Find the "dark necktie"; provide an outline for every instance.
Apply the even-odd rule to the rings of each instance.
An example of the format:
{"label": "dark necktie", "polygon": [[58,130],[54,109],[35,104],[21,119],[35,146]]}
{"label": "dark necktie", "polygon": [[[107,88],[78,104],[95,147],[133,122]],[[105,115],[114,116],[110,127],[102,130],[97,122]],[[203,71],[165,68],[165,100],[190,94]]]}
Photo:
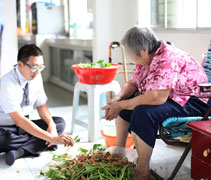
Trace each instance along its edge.
{"label": "dark necktie", "polygon": [[23,95],[23,99],[21,105],[21,106],[25,106],[29,105],[29,100],[28,95],[29,93],[28,82],[27,82],[24,89],[22,90],[24,91]]}

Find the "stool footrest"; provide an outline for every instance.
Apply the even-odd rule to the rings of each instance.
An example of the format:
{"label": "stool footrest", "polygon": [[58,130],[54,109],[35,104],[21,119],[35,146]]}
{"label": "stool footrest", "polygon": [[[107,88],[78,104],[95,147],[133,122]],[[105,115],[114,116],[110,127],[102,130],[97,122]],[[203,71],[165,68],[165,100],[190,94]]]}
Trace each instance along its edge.
{"label": "stool footrest", "polygon": [[81,116],[76,116],[75,119],[78,120],[87,120],[88,119],[88,115],[79,115]]}
{"label": "stool footrest", "polygon": [[88,128],[88,123],[84,122],[80,120],[76,119],[74,123],[83,127]]}

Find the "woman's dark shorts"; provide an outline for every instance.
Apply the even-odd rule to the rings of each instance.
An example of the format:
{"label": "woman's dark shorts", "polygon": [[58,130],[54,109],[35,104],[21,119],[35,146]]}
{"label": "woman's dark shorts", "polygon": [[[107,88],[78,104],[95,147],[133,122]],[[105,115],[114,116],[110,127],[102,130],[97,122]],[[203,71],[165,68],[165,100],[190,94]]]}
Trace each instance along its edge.
{"label": "woman's dark shorts", "polygon": [[188,101],[183,107],[181,106],[171,99],[168,99],[165,104],[159,105],[144,105],[138,106],[133,110],[122,110],[119,115],[123,119],[129,122],[130,122],[129,128],[128,130],[131,134],[131,130],[132,131],[137,134],[140,138],[150,146],[153,148],[155,144],[156,137],[159,124],[163,122],[165,120],[170,117],[176,117],[199,116],[203,116],[205,112],[206,112],[208,108],[208,104],[207,104],[203,102],[199,99],[195,97],[191,97]]}

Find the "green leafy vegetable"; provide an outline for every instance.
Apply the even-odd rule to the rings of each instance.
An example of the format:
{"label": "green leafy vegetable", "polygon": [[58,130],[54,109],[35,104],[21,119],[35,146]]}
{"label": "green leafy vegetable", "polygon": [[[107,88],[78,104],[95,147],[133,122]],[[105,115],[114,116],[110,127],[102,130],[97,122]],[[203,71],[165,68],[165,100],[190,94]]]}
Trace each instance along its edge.
{"label": "green leafy vegetable", "polygon": [[87,154],[88,150],[83,148],[79,148],[79,150],[81,153],[82,154]]}
{"label": "green leafy vegetable", "polygon": [[55,161],[62,161],[66,159],[70,159],[72,157],[67,153],[63,153],[65,154],[59,155],[53,154],[52,160],[53,159]]}
{"label": "green leafy vegetable", "polygon": [[100,144],[94,144],[93,147],[89,152],[89,154],[96,152],[102,152],[106,150],[106,147],[104,145]]}
{"label": "green leafy vegetable", "polygon": [[74,138],[75,143],[76,142],[80,142],[80,139],[78,135]]}
{"label": "green leafy vegetable", "polygon": [[111,63],[107,63],[103,61],[105,60],[99,60],[99,61],[92,63],[89,62],[85,63],[81,63],[76,66],[76,67],[87,68],[98,68],[107,67],[111,67]]}
{"label": "green leafy vegetable", "polygon": [[134,170],[135,164],[127,161],[127,159],[117,158],[111,156],[110,153],[103,154],[102,151],[106,150],[103,145],[99,144],[94,144],[92,149],[90,151],[86,149],[82,148],[78,149],[83,153],[74,158],[70,158],[71,156],[66,153],[62,155],[57,155],[53,156],[53,160],[55,160],[56,164],[49,167],[49,171],[42,169],[40,173],[41,174],[52,180],[81,180],[85,179],[90,180],[97,180],[95,179],[104,180],[133,180],[135,175],[135,171]]}

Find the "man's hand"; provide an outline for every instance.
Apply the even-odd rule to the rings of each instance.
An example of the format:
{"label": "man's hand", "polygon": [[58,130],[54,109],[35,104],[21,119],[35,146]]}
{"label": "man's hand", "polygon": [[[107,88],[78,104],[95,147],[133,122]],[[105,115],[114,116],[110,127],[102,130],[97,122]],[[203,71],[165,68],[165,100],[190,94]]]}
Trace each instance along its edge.
{"label": "man's hand", "polygon": [[74,141],[73,138],[68,135],[64,134],[63,134],[59,136],[54,136],[51,142],[50,142],[52,145],[57,144],[64,144],[64,146],[73,146],[74,145]]}

